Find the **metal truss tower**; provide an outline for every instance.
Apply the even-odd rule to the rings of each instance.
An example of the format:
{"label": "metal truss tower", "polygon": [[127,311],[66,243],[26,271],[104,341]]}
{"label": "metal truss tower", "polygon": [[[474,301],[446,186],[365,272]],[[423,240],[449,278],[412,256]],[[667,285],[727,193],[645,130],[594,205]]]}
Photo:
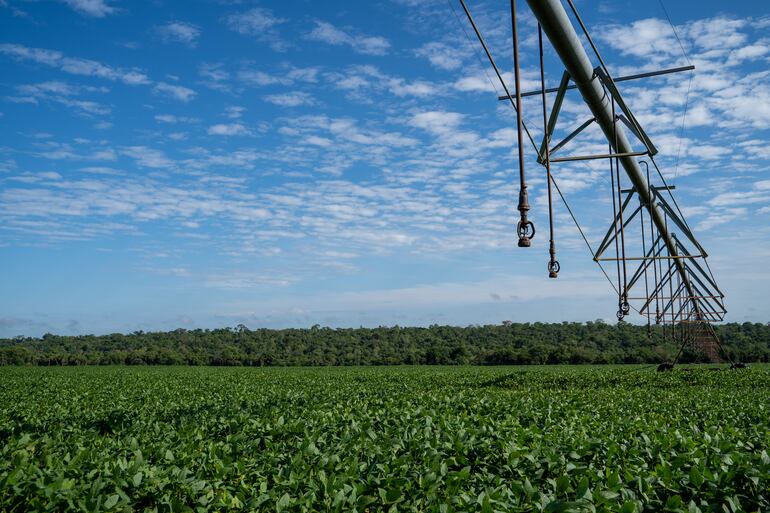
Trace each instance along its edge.
{"label": "metal truss tower", "polygon": [[[595,64],[589,56],[561,0],[526,0],[539,25],[541,91],[520,92],[515,0],[511,0],[515,84],[514,95],[510,93],[464,1],[459,0],[506,93],[500,100],[509,101],[517,112],[521,187],[520,201],[519,246],[527,247],[534,234],[534,226],[527,216],[528,206],[523,161],[522,134],[526,133],[535,148],[538,162],[547,169],[550,223],[549,276],[555,278],[559,270],[553,238],[551,185],[558,187],[552,164],[585,160],[603,160],[609,162],[614,217],[602,241],[591,254],[597,263],[608,262],[614,264],[617,277],[618,319],[622,319],[634,309],[651,323],[661,324],[670,337],[679,342],[680,349],[674,360],[675,364],[686,347],[700,354],[704,361],[719,362],[730,358],[723,350],[711,323],[722,321],[725,315],[724,296],[708,265],[706,252],[694,235],[672,194],[674,187],[667,184],[654,158],[658,151],[623,98],[617,86],[619,82],[694,69],[692,66],[614,78],[610,74],[572,0],[566,0],[583,35],[590,46]],[[552,140],[565,96],[571,88],[579,91],[592,116],[555,145]],[[607,139],[607,153],[586,155],[554,156],[594,122]],[[540,95],[543,103],[543,138],[538,148],[521,119],[521,97]],[[564,66],[564,71],[558,88],[546,89],[543,68],[543,33],[547,37]],[[555,92],[550,113],[547,109],[547,95]]]}

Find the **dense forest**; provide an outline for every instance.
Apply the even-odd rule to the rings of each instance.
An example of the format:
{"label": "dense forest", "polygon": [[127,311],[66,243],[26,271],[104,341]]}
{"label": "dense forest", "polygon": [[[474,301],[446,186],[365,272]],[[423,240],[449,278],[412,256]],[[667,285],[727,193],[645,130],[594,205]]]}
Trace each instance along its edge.
{"label": "dense forest", "polygon": [[[244,326],[211,330],[177,330],[170,332],[136,332],[129,334],[66,336],[47,334],[41,338],[21,337],[0,340],[0,365],[225,365],[270,366],[406,365],[507,364],[560,364],[657,363],[671,360],[679,348],[660,327],[653,327],[651,334],[646,327],[622,322],[613,325],[597,321],[584,323],[506,323],[499,325],[457,327],[449,326],[336,329],[314,326],[308,329],[249,329]],[[733,361],[752,362],[770,362],[770,323],[729,323],[716,327],[723,346]],[[683,361],[698,361],[698,353],[688,349],[683,356]]]}

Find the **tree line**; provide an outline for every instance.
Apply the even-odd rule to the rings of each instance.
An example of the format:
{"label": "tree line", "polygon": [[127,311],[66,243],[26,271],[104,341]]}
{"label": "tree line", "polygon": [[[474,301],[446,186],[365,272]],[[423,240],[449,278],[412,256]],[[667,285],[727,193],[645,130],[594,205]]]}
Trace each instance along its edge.
{"label": "tree line", "polygon": [[[647,327],[623,322],[611,324],[598,320],[584,323],[506,323],[495,325],[458,327],[434,325],[427,327],[331,328],[316,326],[305,329],[250,329],[245,326],[217,329],[179,329],[168,332],[136,332],[129,334],[66,336],[46,334],[39,338],[21,337],[0,340],[0,365],[193,365],[294,366],[520,364],[588,364],[657,363],[671,360],[679,348],[667,329],[654,325],[649,333]],[[715,327],[724,348],[733,361],[750,362],[770,362],[770,323],[725,323]],[[687,347],[681,361],[694,362],[701,358],[697,351]]]}

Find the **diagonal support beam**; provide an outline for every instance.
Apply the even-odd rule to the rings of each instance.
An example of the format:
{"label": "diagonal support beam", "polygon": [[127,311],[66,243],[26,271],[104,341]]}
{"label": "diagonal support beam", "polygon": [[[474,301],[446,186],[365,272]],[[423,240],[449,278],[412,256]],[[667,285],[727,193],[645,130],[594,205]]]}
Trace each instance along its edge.
{"label": "diagonal support beam", "polygon": [[[549,154],[552,155],[558,151],[584,130],[590,125],[595,122],[595,118],[591,118],[583,123],[569,134],[564,139],[549,150]],[[555,159],[551,159],[552,163]],[[543,163],[539,161],[539,163]]]}
{"label": "diagonal support beam", "polygon": [[599,66],[593,70],[610,93],[615,102],[620,108],[627,118],[627,120],[637,129],[633,131],[640,139],[645,146],[649,154],[653,156],[659,152],[642,128],[626,104],[615,85],[614,81],[609,78]]}
{"label": "diagonal support beam", "polygon": [[[620,228],[618,227],[619,221],[627,208],[634,194],[628,194],[621,206],[620,211],[616,215],[607,232],[606,233],[604,238],[598,247],[594,255],[594,260],[598,260],[614,240]],[[623,228],[624,230],[641,209],[641,204],[634,211],[623,223]]]}
{"label": "diagonal support beam", "polygon": [[[614,79],[614,82],[620,82],[658,76],[686,71],[690,71],[695,69],[695,65],[690,65],[681,67],[671,68],[655,71],[623,76]],[[542,94],[542,90],[522,92],[521,97],[528,97]],[[545,88],[545,93],[550,94],[558,91],[558,88]],[[503,95],[497,98],[502,101],[508,100],[508,97]],[[570,85],[566,88],[572,90],[578,87],[575,85]]]}
{"label": "diagonal support beam", "polygon": [[564,70],[562,77],[552,109],[548,119],[546,132],[540,147],[538,162],[542,164],[542,156],[545,155],[546,146],[551,144],[550,143],[563,102],[570,78],[568,73]]}

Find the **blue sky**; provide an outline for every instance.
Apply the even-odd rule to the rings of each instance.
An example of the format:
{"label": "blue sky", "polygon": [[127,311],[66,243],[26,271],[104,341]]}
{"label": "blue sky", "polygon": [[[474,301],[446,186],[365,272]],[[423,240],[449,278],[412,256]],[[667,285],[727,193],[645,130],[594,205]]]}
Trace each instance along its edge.
{"label": "blue sky", "polygon": [[[0,0],[0,336],[88,333],[245,325],[250,327],[415,325],[613,319],[617,301],[560,202],[556,204],[557,251],[563,268],[558,280],[547,279],[547,222],[543,170],[527,152],[533,218],[540,231],[529,250],[517,249],[515,232],[517,185],[514,120],[511,108],[498,101],[477,45],[465,38],[459,5],[442,0],[384,0],[376,2],[124,1],[91,0],[37,1]],[[666,6],[687,54],[686,59],[657,0],[577,3],[614,76],[694,63],[697,71],[621,84],[621,92],[660,150],[659,160],[727,295],[728,321],[769,321],[770,195],[770,3],[759,1],[669,1]],[[612,219],[607,163],[555,165],[554,173],[594,245]],[[501,67],[511,69],[510,25],[505,2],[470,1],[470,6]],[[524,88],[536,87],[538,74],[535,23],[524,2],[520,2]],[[558,131],[564,135],[586,118],[587,111],[574,91],[566,100]],[[604,148],[599,132],[589,131],[569,149],[573,153]],[[531,98],[523,105],[528,123],[540,135],[540,101]],[[546,81],[555,87],[563,70],[547,46]]]}

